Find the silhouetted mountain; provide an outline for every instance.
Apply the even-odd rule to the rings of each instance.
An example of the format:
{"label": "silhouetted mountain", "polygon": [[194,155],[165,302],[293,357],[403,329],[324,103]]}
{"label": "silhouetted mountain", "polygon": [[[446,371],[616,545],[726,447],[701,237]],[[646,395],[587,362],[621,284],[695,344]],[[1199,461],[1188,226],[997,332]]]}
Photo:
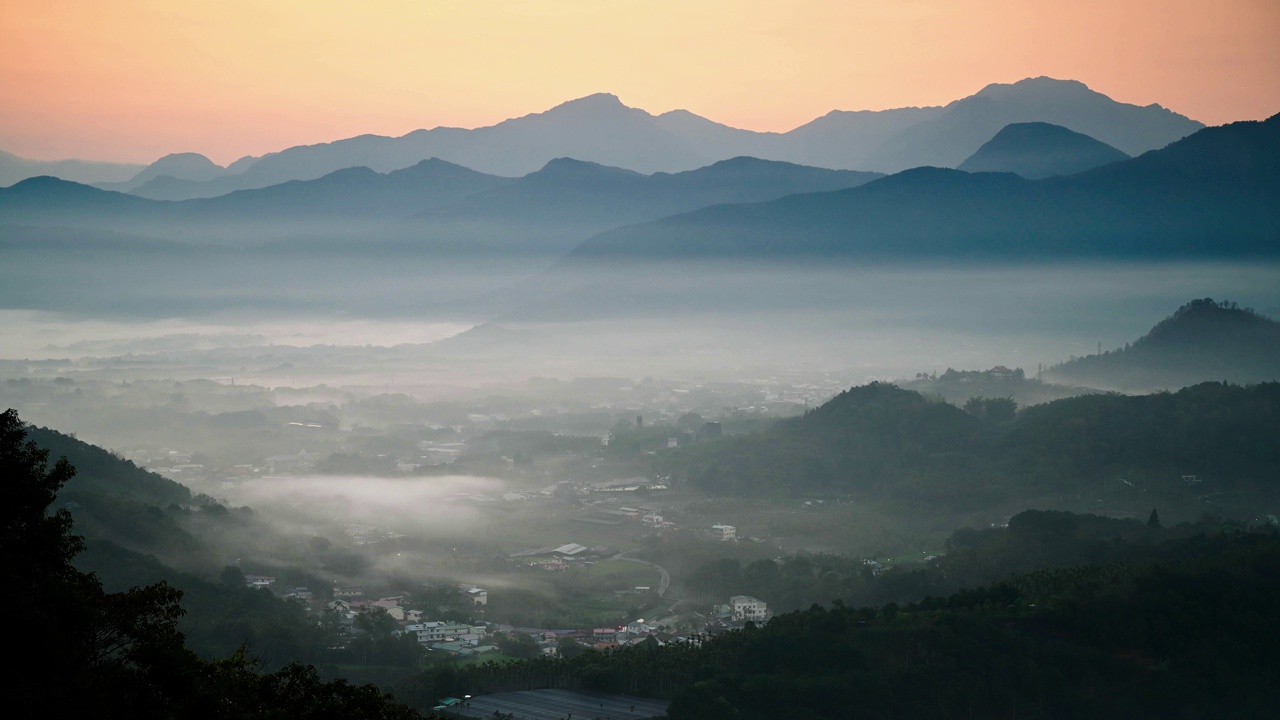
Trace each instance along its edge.
{"label": "silhouetted mountain", "polygon": [[225,176],[202,182],[156,177],[136,190],[137,194],[155,199],[207,197],[299,179],[313,179],[346,167],[364,166],[385,173],[433,156],[487,173],[517,177],[533,172],[554,158],[569,157],[644,173],[685,171],[741,155],[827,168],[893,171],[923,165],[955,167],[1008,123],[1047,121],[1085,133],[1133,154],[1160,147],[1204,126],[1155,106],[1144,108],[1118,103],[1075,82],[1040,78],[1007,85],[992,85],[973,96],[943,107],[907,108],[882,111],[835,111],[784,134],[735,129],[680,109],[656,116],[624,105],[612,94],[597,94],[567,102],[548,110],[472,130],[438,127],[395,138],[367,135],[322,144],[302,146],[232,164]]}
{"label": "silhouetted mountain", "polygon": [[657,126],[647,112],[626,107],[613,95],[597,94],[562,104],[543,113],[535,113],[474,130],[441,127],[429,130],[418,130],[398,138],[367,135],[319,145],[293,147],[258,159],[241,173],[200,184],[157,182],[138,190],[153,197],[210,197],[239,189],[258,188],[296,179],[312,179],[346,167],[365,166],[382,173],[402,168],[432,156],[489,173],[517,177],[537,170],[553,158],[569,156],[644,172],[693,169],[711,162],[680,138]]}
{"label": "silhouetted mountain", "polygon": [[611,228],[650,220],[718,203],[760,201],[797,193],[853,187],[877,178],[878,174],[829,170],[741,157],[682,173],[643,175],[632,171],[566,158],[555,159],[536,172],[486,192],[476,194],[453,204],[428,210],[404,223],[388,236],[422,244],[437,243],[561,254],[595,233]]}
{"label": "silhouetted mountain", "polygon": [[941,107],[914,107],[881,111],[833,111],[781,136],[776,153],[761,153],[760,156],[781,159],[822,167],[861,169],[870,169],[870,159],[879,147],[907,129],[938,117],[946,110]]}
{"label": "silhouetted mountain", "polygon": [[1009,172],[1031,179],[1075,174],[1113,162],[1130,158],[1127,154],[1087,136],[1056,125],[1036,122],[1011,124],[1005,127],[957,168],[966,172]]}
{"label": "silhouetted mountain", "polygon": [[[775,158],[774,144],[783,136],[777,133],[765,133],[735,128],[704,118],[686,110],[680,109],[667,112],[652,118],[654,124],[688,143],[702,154],[712,159],[748,156]],[[673,168],[662,168],[669,171]]]}
{"label": "silhouetted mountain", "polygon": [[94,184],[101,189],[128,192],[137,189],[158,178],[166,178],[191,182],[203,182],[211,180],[226,173],[226,169],[214,163],[206,157],[197,153],[177,153],[164,156],[141,171],[126,182],[103,182]]}
{"label": "silhouetted mountain", "polygon": [[766,203],[712,207],[646,224],[609,231],[587,241],[570,256],[571,261],[684,257],[903,258],[1166,257],[1218,257],[1273,256],[1280,252],[1280,115],[1263,122],[1247,122],[1206,129],[1161,150],[1068,177],[1031,181],[1007,174],[971,174],[934,168],[913,169],[848,190],[792,196]]}
{"label": "silhouetted mountain", "polygon": [[0,150],[0,188],[6,187],[28,178],[43,176],[51,176],[84,184],[103,182],[125,181],[143,169],[142,165],[122,163],[94,162],[74,159],[55,161],[39,161],[26,159]]}
{"label": "silhouetted mountain", "polygon": [[224,215],[250,219],[355,217],[385,220],[402,218],[427,208],[448,204],[471,195],[508,184],[511,180],[478,172],[438,159],[428,159],[410,167],[382,174],[365,167],[346,168],[311,181],[293,181],[254,190],[234,192],[224,196],[178,203],[177,207],[188,208],[193,216],[213,216]]}
{"label": "silhouetted mountain", "polygon": [[24,180],[8,188],[0,188],[0,223],[31,225],[64,225],[96,224],[100,218],[120,219],[145,217],[153,202],[122,193],[102,190],[89,186],[49,176],[40,176]]}
{"label": "silhouetted mountain", "polygon": [[155,201],[48,178],[31,179],[0,191],[0,224],[73,227],[148,235],[165,239],[245,245],[299,233],[343,234],[362,230],[506,184],[510,180],[483,174],[439,160],[427,160],[409,168],[381,175],[366,168],[348,168],[311,181],[294,181],[256,190],[240,191],[213,198],[174,202]]}
{"label": "silhouetted mountain", "polygon": [[77,470],[77,474],[60,493],[65,501],[86,495],[102,495],[123,497],[149,505],[165,506],[174,503],[190,503],[193,494],[185,486],[142,468],[104,449],[50,429],[31,427],[27,439],[48,450],[53,458],[65,457]]}
{"label": "silhouetted mountain", "polygon": [[938,116],[905,128],[888,139],[868,157],[862,168],[890,172],[921,166],[956,167],[1005,126],[1016,123],[1043,122],[1055,124],[1089,136],[1131,155],[1159,148],[1203,128],[1202,124],[1155,105],[1141,107],[1117,102],[1079,82],[1040,77],[1009,84],[992,84],[973,96],[951,103]]}
{"label": "silhouetted mountain", "polygon": [[[853,187],[877,178],[877,174],[819,169],[748,158],[736,158],[693,171],[647,175],[561,157],[523,178],[513,180],[480,173],[435,158],[385,175],[363,167],[340,170],[315,180],[297,181],[215,197],[176,202],[153,201],[49,178],[29,180],[0,192],[0,224],[82,228],[98,234],[115,232],[188,242],[248,245],[289,238],[288,245],[310,244],[323,237],[327,246],[399,241],[415,248],[505,249],[560,255],[597,232],[719,203],[767,200],[795,193]],[[388,227],[379,227],[412,216],[410,220]]]}
{"label": "silhouetted mountain", "polygon": [[1121,349],[1075,359],[1046,370],[1046,377],[1054,381],[1083,383],[1097,387],[1127,390],[1144,390],[1182,387],[1210,380],[1246,383],[1280,380],[1280,324],[1233,303],[1203,299],[1192,301],[1158,324],[1147,334]]}

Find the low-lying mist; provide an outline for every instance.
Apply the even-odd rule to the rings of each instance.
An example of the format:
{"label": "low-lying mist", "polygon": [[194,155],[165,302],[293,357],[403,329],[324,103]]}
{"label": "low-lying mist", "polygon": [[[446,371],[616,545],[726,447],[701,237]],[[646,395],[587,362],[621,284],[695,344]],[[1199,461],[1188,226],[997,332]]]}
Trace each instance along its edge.
{"label": "low-lying mist", "polygon": [[338,526],[376,527],[426,538],[465,538],[479,535],[477,524],[481,516],[479,503],[500,501],[504,488],[504,482],[493,478],[462,476],[443,476],[404,478],[313,475],[263,478],[237,486],[234,490],[224,491],[233,504],[249,506],[276,522],[293,525],[298,533],[320,534],[321,530]]}

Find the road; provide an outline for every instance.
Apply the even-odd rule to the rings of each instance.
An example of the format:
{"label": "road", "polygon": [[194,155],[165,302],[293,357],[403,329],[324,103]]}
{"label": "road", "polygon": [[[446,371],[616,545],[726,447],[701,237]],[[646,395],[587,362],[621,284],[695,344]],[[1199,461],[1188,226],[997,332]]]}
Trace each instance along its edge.
{"label": "road", "polygon": [[510,717],[516,720],[562,720],[568,716],[585,719],[607,717],[617,720],[639,720],[666,716],[668,705],[667,701],[618,695],[602,695],[553,689],[508,692],[470,697],[465,703],[450,707],[444,714],[449,717],[478,718]]}
{"label": "road", "polygon": [[[667,590],[670,584],[670,575],[666,569],[653,563],[635,558],[627,557],[627,552],[619,553],[611,558],[630,562],[634,562],[651,566],[659,571],[661,576],[657,592],[658,597],[664,598]],[[636,551],[627,551],[631,553]]]}

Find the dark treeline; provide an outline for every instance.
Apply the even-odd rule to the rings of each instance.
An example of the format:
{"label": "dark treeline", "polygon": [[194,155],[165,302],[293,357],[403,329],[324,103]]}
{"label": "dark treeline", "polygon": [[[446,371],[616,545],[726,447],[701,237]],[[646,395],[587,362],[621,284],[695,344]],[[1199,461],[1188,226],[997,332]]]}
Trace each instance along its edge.
{"label": "dark treeline", "polygon": [[294,663],[274,673],[259,672],[260,664],[241,651],[219,660],[203,660],[188,647],[180,625],[182,592],[164,582],[108,593],[98,576],[74,568],[71,560],[85,548],[84,539],[72,533],[72,516],[65,508],[53,510],[59,491],[77,472],[65,458],[49,465],[49,451],[26,439],[28,431],[12,409],[0,415],[0,473],[10,497],[0,510],[0,575],[15,592],[5,593],[6,616],[21,619],[26,629],[14,651],[18,661],[5,673],[5,689],[14,708],[51,717],[210,718],[280,717],[299,718],[411,718],[419,715],[371,686],[356,686],[343,681],[323,682],[315,668]]}
{"label": "dark treeline", "polygon": [[694,445],[667,453],[658,461],[658,471],[718,495],[874,495],[911,502],[927,501],[937,508],[974,509],[1043,492],[1072,493],[1125,479],[1132,485],[1175,483],[1185,474],[1230,484],[1271,483],[1280,471],[1280,383],[1265,383],[1252,386],[1206,383],[1170,393],[1143,396],[1093,395],[1064,399],[1023,410],[1013,419],[980,403],[976,414],[888,384],[876,383],[850,389],[802,417],[781,421],[759,434]]}
{"label": "dark treeline", "polygon": [[[1280,639],[1280,534],[1233,531],[1161,543],[1158,562],[1080,566],[1018,574],[1006,582],[909,603],[859,608],[839,602],[775,617],[769,624],[675,645],[646,644],[612,652],[585,652],[569,659],[536,659],[513,664],[439,668],[424,673],[403,695],[418,702],[433,697],[547,687],[630,693],[671,699],[670,718],[703,720],[793,717],[815,718],[1058,717],[1262,717],[1274,698],[1273,680],[1280,666],[1271,650]],[[1041,518],[1031,521],[1064,522],[1071,518]]]}
{"label": "dark treeline", "polygon": [[836,601],[852,606],[874,606],[915,601],[926,596],[945,596],[968,589],[1003,582],[1015,574],[1093,565],[1146,564],[1175,559],[1192,537],[1248,531],[1248,525],[1207,515],[1198,521],[1165,529],[1154,523],[1064,512],[1028,510],[1013,517],[1006,527],[981,529],[960,528],[945,541],[945,553],[926,562],[910,562],[893,566],[837,554],[800,554],[746,561],[726,557],[705,561],[692,568],[685,581],[687,598],[703,604],[719,602],[733,594],[747,594],[763,600],[776,612],[787,612]]}
{"label": "dark treeline", "polygon": [[[242,645],[250,647],[254,658],[264,669],[278,670],[296,661],[323,665],[348,661],[350,653],[332,651],[334,633],[316,625],[302,606],[244,587],[243,574],[236,569],[226,578],[223,550],[212,546],[204,536],[262,534],[249,508],[228,509],[207,496],[194,495],[184,486],[142,468],[107,451],[52,430],[27,427],[28,439],[54,456],[66,458],[76,472],[58,492],[57,504],[74,519],[76,532],[87,540],[85,549],[71,560],[77,570],[93,574],[107,591],[124,591],[163,580],[183,593],[183,614],[176,620],[187,647],[203,658],[231,657]],[[303,571],[292,571],[299,584],[326,588]]]}

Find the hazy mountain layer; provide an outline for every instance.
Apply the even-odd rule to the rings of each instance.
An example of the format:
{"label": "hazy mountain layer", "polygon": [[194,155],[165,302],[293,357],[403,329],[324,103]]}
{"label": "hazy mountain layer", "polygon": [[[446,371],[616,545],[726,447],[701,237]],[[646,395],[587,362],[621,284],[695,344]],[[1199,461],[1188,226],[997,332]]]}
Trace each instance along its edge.
{"label": "hazy mountain layer", "polygon": [[588,241],[570,257],[570,262],[704,257],[883,258],[930,257],[962,258],[1105,257],[1163,258],[1273,256],[1280,252],[1280,115],[1263,122],[1247,122],[1206,129],[1161,150],[1070,177],[1032,181],[1005,174],[976,174],[933,168],[913,169],[848,190],[792,196],[768,203],[714,207],[638,226],[609,231]]}
{"label": "hazy mountain layer", "polygon": [[1121,349],[1074,359],[1048,369],[1045,376],[1051,380],[1085,384],[1096,387],[1126,390],[1145,390],[1180,387],[1209,380],[1223,380],[1242,383],[1280,380],[1280,323],[1228,302],[1219,303],[1207,298],[1189,303],[1155,326],[1147,334]]}
{"label": "hazy mountain layer", "polygon": [[[718,203],[774,199],[795,193],[853,187],[876,178],[877,174],[819,169],[743,157],[685,173],[648,175],[567,159],[556,159],[537,172],[516,180],[480,173],[435,158],[383,175],[366,168],[348,168],[311,181],[296,181],[209,198],[175,202],[152,201],[48,178],[31,179],[0,191],[0,224],[79,227],[93,233],[114,231],[182,241],[244,246],[287,237],[297,238],[290,244],[303,246],[321,241],[327,247],[396,241],[418,250],[483,251],[499,249],[560,255],[593,234],[612,227],[646,221]],[[413,216],[408,221],[370,233],[371,229]]]}
{"label": "hazy mountain layer", "polygon": [[[214,163],[206,157],[197,153],[174,153],[166,156],[147,166],[141,171],[125,182],[106,182],[94,183],[96,187],[103,189],[130,192],[137,190],[152,181],[163,178],[167,181],[174,180],[190,182],[206,182],[227,173],[227,169]],[[145,197],[144,193],[137,193]]]}
{"label": "hazy mountain layer", "polygon": [[144,169],[143,165],[134,164],[99,162],[74,159],[55,161],[39,161],[26,159],[0,150],[0,188],[6,187],[25,179],[45,175],[49,175],[80,183],[116,182],[125,181]]}
{"label": "hazy mountain layer", "polygon": [[1129,158],[1127,154],[1085,135],[1049,123],[1016,123],[1005,127],[956,169],[968,172],[1009,172],[1030,179],[1070,175]]}
{"label": "hazy mountain layer", "polygon": [[942,107],[906,108],[881,111],[835,111],[783,134],[738,130],[680,109],[656,116],[624,105],[612,94],[595,94],[550,109],[474,130],[441,127],[415,131],[399,138],[366,135],[315,145],[294,147],[236,164],[224,175],[204,182],[157,176],[135,191],[154,200],[211,197],[237,190],[263,187],[291,180],[316,178],[343,168],[361,166],[385,173],[433,156],[486,173],[522,177],[558,157],[569,157],[644,173],[685,171],[741,155],[829,168],[893,172],[921,165],[955,167],[1005,126],[1017,122],[1048,122],[1086,133],[1131,154],[1159,148],[1204,126],[1157,106],[1140,107],[1116,102],[1076,82],[1037,77],[1009,85],[990,85],[977,94]]}
{"label": "hazy mountain layer", "polygon": [[44,177],[30,179],[7,189],[0,189],[0,223],[81,228],[93,233],[111,231],[148,235],[163,239],[245,246],[296,234],[331,236],[360,231],[511,182],[438,160],[428,160],[406,169],[380,174],[366,168],[348,168],[311,181],[293,181],[261,189],[235,192],[220,197],[177,202],[155,201]]}
{"label": "hazy mountain layer", "polygon": [[880,176],[873,173],[830,170],[741,157],[691,171],[648,175],[565,158],[555,159],[540,170],[486,192],[475,194],[457,202],[425,211],[383,234],[421,248],[436,245],[496,249],[508,252],[531,252],[559,256],[595,233],[618,226],[644,222],[714,204],[761,201],[799,193],[856,187]]}
{"label": "hazy mountain layer", "polygon": [[1011,84],[992,84],[973,96],[951,103],[935,118],[907,127],[884,142],[867,160],[864,169],[892,172],[919,166],[956,167],[1007,124],[1046,121],[1092,137],[1133,156],[1164,146],[1205,126],[1157,105],[1142,107],[1117,102],[1079,82],[1040,77]]}

